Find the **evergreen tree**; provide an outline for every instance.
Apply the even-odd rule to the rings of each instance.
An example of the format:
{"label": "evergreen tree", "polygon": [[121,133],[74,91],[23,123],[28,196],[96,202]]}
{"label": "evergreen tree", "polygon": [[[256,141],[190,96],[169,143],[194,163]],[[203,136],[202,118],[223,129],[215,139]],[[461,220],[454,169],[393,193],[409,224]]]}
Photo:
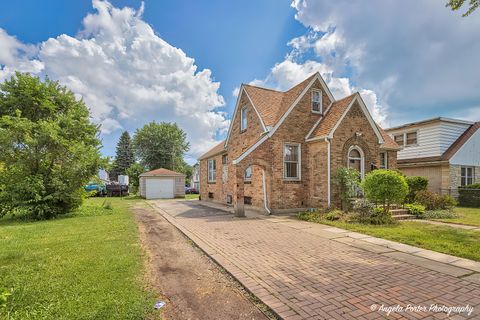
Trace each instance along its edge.
{"label": "evergreen tree", "polygon": [[121,135],[118,143],[116,149],[116,155],[112,169],[109,175],[111,180],[117,181],[119,175],[127,175],[127,170],[135,161],[129,133],[126,131]]}

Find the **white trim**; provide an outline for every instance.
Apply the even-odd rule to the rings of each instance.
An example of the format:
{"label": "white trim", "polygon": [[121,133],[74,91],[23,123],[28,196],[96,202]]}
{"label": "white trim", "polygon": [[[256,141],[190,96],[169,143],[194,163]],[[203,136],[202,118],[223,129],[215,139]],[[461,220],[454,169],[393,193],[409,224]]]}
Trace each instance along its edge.
{"label": "white trim", "polygon": [[[248,106],[246,105],[240,109],[240,130],[241,132],[245,131],[248,127],[248,114],[247,110]],[[244,128],[244,124],[243,120],[245,116],[245,126]]]}
{"label": "white trim", "polygon": [[381,167],[381,163],[379,163],[379,168],[382,169],[388,169],[388,152],[386,151],[380,151],[379,153],[380,155],[383,154],[385,155],[384,162],[384,168]]}
{"label": "white trim", "polygon": [[365,156],[363,151],[362,148],[357,145],[353,145],[348,149],[347,156],[347,167],[350,168],[350,152],[353,150],[357,150],[360,154],[360,159],[356,158],[351,158],[354,159],[360,160],[360,169],[361,179],[364,179],[365,173]]}
{"label": "white trim", "polygon": [[[311,112],[317,114],[323,114],[323,107],[322,102],[323,104],[323,99],[322,90],[318,89],[312,89],[311,92],[311,102],[310,100],[311,106]],[[318,102],[320,107],[320,109],[319,111],[313,110],[313,104],[314,102]],[[313,99],[315,91],[319,93],[320,101],[314,101]]]}
{"label": "white trim", "polygon": [[[216,163],[216,159],[208,159],[207,162],[207,183],[212,183],[216,182],[216,172],[217,168]],[[212,163],[215,163],[215,168],[212,168],[214,175],[213,180],[210,180],[210,161],[212,161]],[[213,177],[213,174],[212,175]]]}
{"label": "white trim", "polygon": [[[285,120],[294,108],[308,91],[315,82],[315,80],[319,80],[329,98],[333,103],[335,100],[329,89],[323,79],[317,71],[314,77],[302,92],[292,104],[287,111],[275,125],[271,130],[256,143],[251,147],[246,150],[241,156],[234,160],[233,159],[233,164],[237,164],[252,152],[260,145],[266,140],[274,134]],[[238,104],[235,108],[237,109]],[[228,141],[228,136],[226,141]]]}
{"label": "white trim", "polygon": [[267,213],[270,214],[272,213],[268,207],[267,199],[266,182],[265,171],[266,170],[262,169],[262,179],[263,187],[264,203],[264,207]]}
{"label": "white trim", "polygon": [[[283,173],[283,180],[288,181],[301,181],[301,145],[300,143],[292,142],[284,142],[283,145],[283,155],[282,159]],[[285,162],[285,145],[298,146],[298,151],[297,170],[297,177],[286,177]]]}
{"label": "white trim", "polygon": [[[244,176],[244,181],[251,182],[252,180],[253,173],[253,169],[251,165],[249,166],[246,168],[245,167]],[[249,169],[250,167],[251,173],[249,178],[248,179],[246,175],[247,169]]]}
{"label": "white trim", "polygon": [[384,140],[379,130],[363,100],[358,92],[357,91],[354,98],[351,102],[334,127],[328,135],[329,138],[333,138],[334,133],[341,123],[350,110],[353,105],[355,101],[358,101],[361,108],[369,123],[377,136],[379,144],[384,144]]}
{"label": "white trim", "polygon": [[245,89],[243,83],[240,88],[239,92],[235,106],[233,115],[232,117],[227,135],[224,146],[226,149],[233,127],[233,123],[235,119],[238,109],[240,102],[241,97],[244,91],[249,101],[256,113],[259,119],[263,129],[265,133],[266,132],[268,131],[258,111],[253,103],[253,102]]}
{"label": "white trim", "polygon": [[328,138],[324,138],[327,143],[327,189],[327,202],[329,208],[331,205],[331,159],[331,146],[330,141]]}

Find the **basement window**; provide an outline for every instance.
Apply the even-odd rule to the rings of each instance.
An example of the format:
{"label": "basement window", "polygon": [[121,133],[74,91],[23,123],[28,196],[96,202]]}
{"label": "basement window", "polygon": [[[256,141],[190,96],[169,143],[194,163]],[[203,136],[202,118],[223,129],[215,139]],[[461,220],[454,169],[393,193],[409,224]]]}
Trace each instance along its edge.
{"label": "basement window", "polygon": [[208,193],[208,198],[213,199],[214,198],[214,194],[211,192]]}
{"label": "basement window", "polygon": [[244,197],[244,204],[247,205],[252,205],[252,197]]}

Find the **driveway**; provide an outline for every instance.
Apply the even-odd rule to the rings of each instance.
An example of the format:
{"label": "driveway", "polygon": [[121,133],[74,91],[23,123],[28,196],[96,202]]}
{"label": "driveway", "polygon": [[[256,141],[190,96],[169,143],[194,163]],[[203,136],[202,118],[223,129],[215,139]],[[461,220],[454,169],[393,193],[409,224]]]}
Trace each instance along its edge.
{"label": "driveway", "polygon": [[265,217],[235,218],[228,212],[203,205],[197,201],[150,201],[151,205],[168,220],[188,236],[203,250],[235,277],[250,291],[284,319],[366,319],[401,318],[413,319],[428,318],[480,318],[480,285],[462,278],[463,274],[457,277],[399,260],[379,253],[363,250],[341,242],[331,240],[322,226],[281,217]]}

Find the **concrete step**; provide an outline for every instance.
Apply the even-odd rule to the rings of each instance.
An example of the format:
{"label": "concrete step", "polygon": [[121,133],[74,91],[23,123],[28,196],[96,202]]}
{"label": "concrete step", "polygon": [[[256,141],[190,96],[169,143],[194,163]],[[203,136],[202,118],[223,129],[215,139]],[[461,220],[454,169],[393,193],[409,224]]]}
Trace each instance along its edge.
{"label": "concrete step", "polygon": [[393,216],[398,215],[403,215],[408,214],[408,210],[406,209],[391,209],[390,211]]}
{"label": "concrete step", "polygon": [[392,215],[392,218],[396,220],[402,220],[411,219],[415,219],[417,218],[413,215],[409,214],[402,214],[398,215]]}

